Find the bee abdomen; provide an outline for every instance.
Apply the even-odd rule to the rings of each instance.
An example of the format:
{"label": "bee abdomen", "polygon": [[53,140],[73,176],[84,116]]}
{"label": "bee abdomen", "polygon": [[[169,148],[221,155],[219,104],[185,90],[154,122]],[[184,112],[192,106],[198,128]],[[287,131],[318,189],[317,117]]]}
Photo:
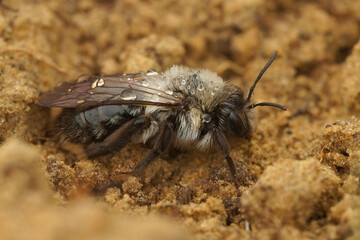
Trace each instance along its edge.
{"label": "bee abdomen", "polygon": [[63,139],[65,139],[75,143],[83,143],[87,144],[93,142],[101,141],[125,122],[144,113],[144,108],[142,107],[122,105],[104,105],[80,111],[76,109],[64,109],[59,119],[58,124],[59,133],[57,134]]}
{"label": "bee abdomen", "polygon": [[104,105],[106,106],[101,106],[83,111],[84,112],[79,112],[75,117],[75,118],[77,122],[80,126],[85,127],[88,125],[97,125],[103,122],[107,122],[109,121],[115,123],[121,119],[124,114],[125,114],[127,109],[128,109],[127,106],[117,105]]}

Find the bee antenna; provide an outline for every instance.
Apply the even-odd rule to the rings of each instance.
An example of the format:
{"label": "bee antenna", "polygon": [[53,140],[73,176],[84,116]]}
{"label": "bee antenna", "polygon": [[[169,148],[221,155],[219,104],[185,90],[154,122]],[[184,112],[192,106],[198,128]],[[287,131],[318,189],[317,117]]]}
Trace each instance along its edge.
{"label": "bee antenna", "polygon": [[266,102],[260,102],[262,103],[253,104],[249,105],[248,108],[249,109],[256,108],[254,107],[261,106],[269,106],[278,108],[285,111],[286,109],[286,107],[282,105],[274,103]]}
{"label": "bee antenna", "polygon": [[277,51],[276,50],[270,59],[260,72],[257,77],[254,83],[251,87],[249,91],[249,93],[247,97],[246,101],[249,101],[254,90],[256,86],[256,85],[261,78],[262,76],[272,63],[277,55]]}

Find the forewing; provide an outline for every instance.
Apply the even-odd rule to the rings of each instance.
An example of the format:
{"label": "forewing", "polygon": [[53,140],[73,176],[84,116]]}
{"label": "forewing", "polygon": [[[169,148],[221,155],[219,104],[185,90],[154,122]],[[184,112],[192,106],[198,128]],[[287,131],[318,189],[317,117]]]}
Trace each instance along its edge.
{"label": "forewing", "polygon": [[144,72],[139,74],[104,75],[96,76],[92,76],[86,75],[80,76],[77,82],[64,82],[47,92],[41,94],[37,102],[39,106],[69,108],[86,107],[117,104],[126,105],[150,105],[174,107],[181,107],[183,103],[181,96],[176,95],[170,91],[164,89],[159,85],[164,77],[162,74],[156,74],[146,75]]}

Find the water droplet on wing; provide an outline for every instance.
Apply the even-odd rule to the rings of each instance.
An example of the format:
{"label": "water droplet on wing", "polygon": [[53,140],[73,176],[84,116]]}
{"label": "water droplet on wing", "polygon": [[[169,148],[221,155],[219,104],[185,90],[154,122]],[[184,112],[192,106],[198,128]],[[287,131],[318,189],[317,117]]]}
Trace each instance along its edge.
{"label": "water droplet on wing", "polygon": [[98,79],[96,79],[92,82],[91,87],[92,88],[96,88],[98,83]]}
{"label": "water droplet on wing", "polygon": [[155,95],[152,95],[151,99],[153,100],[151,101],[157,102],[161,99],[160,98],[159,96],[154,94]]}
{"label": "water droplet on wing", "polygon": [[165,93],[171,95],[173,95],[173,91],[171,90],[166,90]]}
{"label": "water droplet on wing", "polygon": [[158,75],[158,72],[152,69],[151,69],[147,71],[146,75],[149,76],[154,75]]}
{"label": "water droplet on wing", "polygon": [[83,82],[91,79],[92,77],[93,76],[86,74],[82,74],[84,75],[79,76],[77,80],[77,82]]}
{"label": "water droplet on wing", "polygon": [[120,94],[120,98],[124,100],[135,100],[137,97],[133,90],[133,89],[130,88],[125,90]]}
{"label": "water droplet on wing", "polygon": [[98,81],[97,86],[101,86],[99,87],[104,86],[105,82],[101,77]]}

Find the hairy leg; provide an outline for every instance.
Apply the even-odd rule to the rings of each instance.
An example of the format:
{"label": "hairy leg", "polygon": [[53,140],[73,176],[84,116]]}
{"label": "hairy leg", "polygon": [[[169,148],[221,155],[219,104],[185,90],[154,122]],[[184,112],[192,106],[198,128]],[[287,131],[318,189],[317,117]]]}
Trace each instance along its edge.
{"label": "hairy leg", "polygon": [[120,150],[128,144],[134,134],[147,128],[150,126],[151,120],[148,116],[140,116],[129,121],[124,124],[116,130],[116,131],[106,138],[105,138],[103,142],[93,144],[86,148],[85,151],[87,157],[91,158],[99,156],[104,155],[111,152]]}
{"label": "hairy leg", "polygon": [[222,131],[216,128],[213,131],[214,142],[217,147],[220,154],[224,157],[225,157],[228,167],[233,179],[233,181],[236,187],[237,191],[239,191],[238,189],[239,187],[238,176],[237,172],[236,167],[233,160],[230,156],[230,148],[226,137]]}

